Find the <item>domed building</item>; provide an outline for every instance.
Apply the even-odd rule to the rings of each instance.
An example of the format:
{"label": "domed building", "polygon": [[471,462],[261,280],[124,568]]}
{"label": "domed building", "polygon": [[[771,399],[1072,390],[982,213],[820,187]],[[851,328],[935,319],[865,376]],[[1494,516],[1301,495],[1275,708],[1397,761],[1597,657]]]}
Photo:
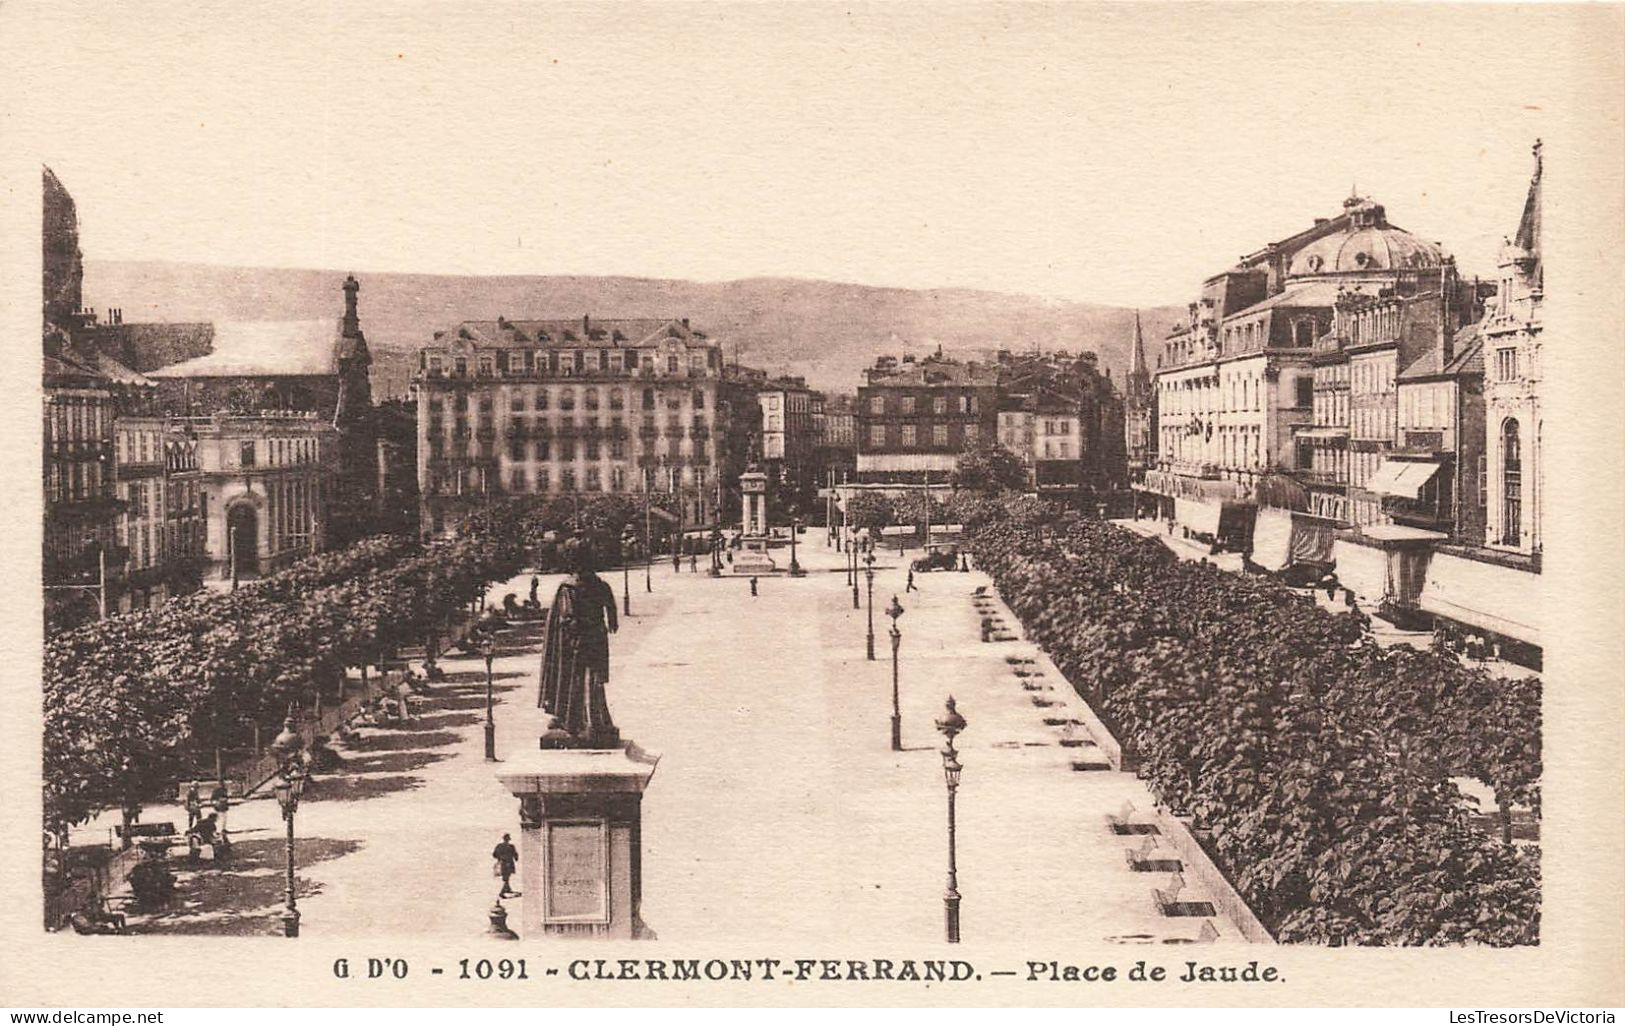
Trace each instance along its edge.
{"label": "domed building", "polygon": [[[1349,485],[1350,355],[1353,346],[1367,347],[1360,383],[1371,385],[1371,411],[1360,413],[1361,427],[1370,429],[1370,452],[1356,460],[1362,473],[1374,473],[1392,439],[1395,371],[1390,364],[1406,365],[1438,334],[1415,329],[1426,318],[1458,326],[1474,305],[1459,297],[1454,262],[1442,247],[1390,223],[1382,204],[1354,193],[1342,202],[1342,213],[1241,257],[1236,265],[1206,280],[1186,319],[1169,333],[1155,377],[1157,470],[1146,474],[1146,490],[1157,493],[1162,513],[1215,544],[1247,547],[1257,486],[1270,475],[1293,474],[1343,494]],[[1424,298],[1428,302],[1401,316],[1394,309]],[[1315,506],[1348,513],[1347,501]],[[1375,512],[1381,505],[1375,498],[1365,507]]]}

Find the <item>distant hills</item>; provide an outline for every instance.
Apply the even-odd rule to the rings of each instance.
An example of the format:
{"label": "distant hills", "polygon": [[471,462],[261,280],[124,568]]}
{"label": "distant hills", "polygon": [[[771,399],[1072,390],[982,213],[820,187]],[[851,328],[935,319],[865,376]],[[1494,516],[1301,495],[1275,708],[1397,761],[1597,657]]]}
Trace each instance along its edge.
{"label": "distant hills", "polygon": [[[804,375],[812,386],[829,391],[853,392],[877,354],[926,354],[940,345],[946,354],[972,358],[997,349],[1094,350],[1119,381],[1128,365],[1133,322],[1132,309],[966,289],[909,290],[800,279],[756,278],[715,283],[622,277],[554,276],[458,276],[359,272],[361,321],[375,357],[374,390],[379,397],[404,394],[415,351],[437,331],[470,319],[565,317],[685,317],[724,347],[727,358],[771,371]],[[346,272],[86,260],[83,303],[99,311],[120,307],[126,322],[338,318],[344,309],[340,284]],[[1141,310],[1149,360],[1155,365],[1157,344],[1180,311],[1176,306]]]}

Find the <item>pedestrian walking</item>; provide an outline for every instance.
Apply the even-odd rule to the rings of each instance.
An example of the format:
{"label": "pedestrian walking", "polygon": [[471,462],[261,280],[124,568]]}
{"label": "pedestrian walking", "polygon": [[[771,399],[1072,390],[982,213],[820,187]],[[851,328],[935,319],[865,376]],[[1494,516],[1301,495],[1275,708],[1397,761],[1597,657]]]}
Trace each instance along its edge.
{"label": "pedestrian walking", "polygon": [[697,573],[697,551],[691,551],[690,556],[690,570]]}
{"label": "pedestrian walking", "polygon": [[202,802],[199,788],[196,781],[192,781],[188,787],[185,800],[185,804],[188,820],[188,832],[196,827],[201,815]]}
{"label": "pedestrian walking", "polygon": [[919,590],[915,584],[914,571],[910,567],[907,576],[906,592],[911,592]]}
{"label": "pedestrian walking", "polygon": [[519,896],[518,892],[514,892],[510,887],[511,878],[515,871],[518,858],[518,851],[511,842],[511,835],[504,833],[502,840],[492,851],[495,873],[501,877],[503,883],[498,898]]}
{"label": "pedestrian walking", "polygon": [[750,593],[752,597],[758,597],[758,578],[753,575],[750,579]]}
{"label": "pedestrian walking", "polygon": [[674,573],[680,573],[681,567],[681,553],[673,551],[673,563]]}
{"label": "pedestrian walking", "polygon": [[530,578],[529,595],[529,604],[533,607],[539,605],[539,577],[534,575]]}

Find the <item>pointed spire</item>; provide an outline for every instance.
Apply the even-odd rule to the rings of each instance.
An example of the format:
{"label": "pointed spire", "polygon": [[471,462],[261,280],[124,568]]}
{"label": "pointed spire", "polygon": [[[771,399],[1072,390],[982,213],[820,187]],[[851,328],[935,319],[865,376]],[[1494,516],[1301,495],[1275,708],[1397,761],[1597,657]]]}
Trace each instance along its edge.
{"label": "pointed spire", "polygon": [[1532,148],[1535,164],[1525,205],[1514,242],[1519,247],[1538,260],[1539,256],[1541,227],[1541,183],[1543,164],[1541,140],[1537,139]]}
{"label": "pointed spire", "polygon": [[1141,323],[1140,312],[1136,308],[1133,343],[1131,349],[1131,362],[1126,384],[1131,392],[1149,387],[1149,373],[1144,351],[1143,332]]}

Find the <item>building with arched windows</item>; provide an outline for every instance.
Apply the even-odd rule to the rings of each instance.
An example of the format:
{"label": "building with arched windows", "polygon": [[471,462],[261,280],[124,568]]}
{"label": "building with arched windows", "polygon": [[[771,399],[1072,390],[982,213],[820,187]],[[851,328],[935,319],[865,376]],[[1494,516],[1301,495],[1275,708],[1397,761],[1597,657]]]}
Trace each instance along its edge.
{"label": "building with arched windows", "polygon": [[1535,143],[1535,167],[1516,236],[1503,248],[1499,264],[1498,292],[1480,328],[1484,342],[1486,433],[1484,450],[1485,512],[1485,542],[1490,548],[1536,558],[1541,550],[1541,347],[1543,272],[1540,245],[1541,197],[1541,147]]}

